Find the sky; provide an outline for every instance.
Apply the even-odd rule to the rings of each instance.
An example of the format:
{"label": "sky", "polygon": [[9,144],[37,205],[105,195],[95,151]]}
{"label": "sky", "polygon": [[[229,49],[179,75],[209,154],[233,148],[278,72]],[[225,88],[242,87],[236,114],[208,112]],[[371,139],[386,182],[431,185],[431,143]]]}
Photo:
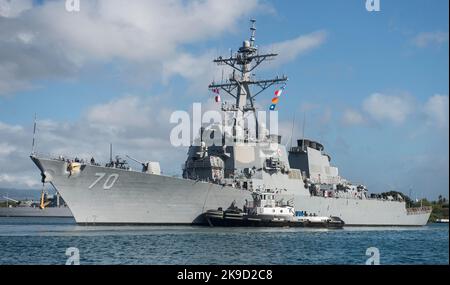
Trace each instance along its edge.
{"label": "sky", "polygon": [[[68,12],[64,1],[0,0],[0,187],[23,188],[39,188],[40,174],[30,159],[34,113],[38,115],[37,151],[44,154],[77,156],[107,161],[109,156],[109,143],[113,143],[115,153],[160,162],[164,173],[172,175],[180,174],[187,148],[170,146],[169,135],[174,125],[169,122],[170,114],[176,110],[190,111],[194,102],[203,103],[206,107],[214,105],[213,96],[206,86],[212,81],[221,79],[222,69],[211,62],[216,56],[229,54],[231,49],[236,50],[249,35],[249,19],[255,18],[257,27],[256,42],[261,51],[280,53],[278,58],[262,66],[257,76],[269,77],[286,74],[290,79],[278,106],[283,143],[290,144],[289,137],[299,138],[304,131],[305,136],[321,142],[344,178],[367,185],[371,192],[397,190],[418,198],[436,199],[438,195],[449,196],[449,57],[448,35],[449,20],[447,0],[380,0],[380,11],[367,12],[365,0],[338,1],[324,0],[295,1],[233,0],[222,1],[140,0],[81,0],[79,11]],[[274,89],[258,96],[258,106],[263,109],[269,106]]]}

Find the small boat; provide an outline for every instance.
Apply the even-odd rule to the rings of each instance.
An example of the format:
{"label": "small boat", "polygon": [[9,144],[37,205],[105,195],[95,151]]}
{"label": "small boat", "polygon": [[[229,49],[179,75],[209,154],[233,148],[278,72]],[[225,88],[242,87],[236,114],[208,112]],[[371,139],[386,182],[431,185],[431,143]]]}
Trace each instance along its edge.
{"label": "small boat", "polygon": [[210,227],[307,227],[322,228],[341,229],[345,225],[344,221],[337,217],[323,217],[311,214],[307,215],[302,211],[295,211],[294,207],[288,204],[284,204],[280,201],[275,201],[275,193],[271,192],[253,192],[253,202],[247,202],[243,209],[240,209],[233,204],[228,209],[224,210],[220,208],[216,210],[209,210],[204,213],[204,217]]}
{"label": "small boat", "polygon": [[447,218],[448,219],[443,218],[442,219],[438,219],[437,218],[436,223],[449,223],[449,219]]}

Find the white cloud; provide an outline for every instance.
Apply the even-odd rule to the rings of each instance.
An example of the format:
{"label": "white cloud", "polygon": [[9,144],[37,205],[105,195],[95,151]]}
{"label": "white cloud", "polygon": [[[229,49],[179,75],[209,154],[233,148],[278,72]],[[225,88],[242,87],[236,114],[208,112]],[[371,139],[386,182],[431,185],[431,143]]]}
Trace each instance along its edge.
{"label": "white cloud", "polygon": [[36,179],[32,176],[26,175],[15,175],[3,173],[0,173],[0,185],[2,185],[5,187],[9,187],[13,188],[17,186],[18,185],[23,185],[29,188],[36,187],[40,185],[39,179]]}
{"label": "white cloud", "polygon": [[121,127],[142,127],[149,124],[149,114],[153,109],[148,105],[142,104],[141,99],[135,96],[128,96],[107,103],[102,105],[95,106],[90,109],[87,114],[87,119],[95,125],[99,125]]}
{"label": "white cloud", "polygon": [[351,109],[346,109],[343,114],[341,120],[342,124],[346,125],[347,126],[361,125],[365,123],[366,123],[366,121],[362,114],[358,111]]}
{"label": "white cloud", "polygon": [[208,71],[207,65],[211,65],[212,60],[213,58],[212,53],[209,52],[197,57],[193,55],[186,53],[181,54],[175,58],[164,63],[163,68],[163,78],[167,79],[175,74],[191,79],[199,78],[207,69]]}
{"label": "white cloud", "polygon": [[[227,66],[218,67],[212,60],[215,56],[213,51],[211,50],[197,56],[187,53],[182,53],[164,62],[162,76],[165,83],[173,76],[177,75],[194,82],[192,88],[196,90],[205,88],[212,80],[221,80],[223,70],[223,78],[227,79],[233,70]],[[294,39],[273,43],[259,49],[263,52],[274,52],[279,53],[275,60],[264,66],[265,69],[273,68],[281,64],[294,61],[298,57],[320,46],[325,42],[327,34],[325,31],[317,31],[312,33],[300,36]]]}
{"label": "white cloud", "polygon": [[230,68],[226,67],[218,68],[214,62],[213,64],[214,55],[212,51],[208,51],[198,56],[187,53],[182,53],[164,62],[162,68],[162,77],[163,83],[167,84],[172,76],[179,76],[190,81],[190,84],[188,92],[192,93],[200,90],[204,90],[214,80],[220,80],[222,71],[223,70],[225,79],[230,73]]}
{"label": "white cloud", "polygon": [[[238,20],[265,7],[259,0],[242,1],[238,0],[220,1],[216,0],[194,1],[170,0],[156,0],[152,1],[142,0],[129,1],[121,0],[101,0],[83,1],[80,12],[70,13],[65,10],[65,1],[46,1],[31,8],[31,1],[10,1],[0,0],[2,5],[0,19],[0,94],[9,94],[32,86],[32,80],[52,77],[71,76],[87,65],[103,62],[120,61],[133,65],[146,67],[146,71],[151,70],[155,76],[160,75],[163,63],[175,57],[185,45],[211,39],[233,30]],[[176,67],[172,73],[177,73]]]}
{"label": "white cloud", "polygon": [[[185,158],[186,149],[172,146],[169,141],[171,128],[175,127],[169,121],[172,110],[171,106],[174,99],[169,93],[153,97],[128,95],[103,104],[96,105],[86,110],[78,121],[70,122],[64,122],[46,119],[37,121],[36,152],[57,157],[62,154],[68,157],[77,157],[88,159],[93,155],[99,162],[106,162],[109,156],[109,143],[113,143],[115,153],[123,157],[127,154],[142,160],[160,161],[164,174],[181,174],[181,165]],[[0,187],[12,187],[16,188],[38,186],[40,179],[39,172],[28,157],[31,151],[32,131],[32,126],[13,126],[0,121],[0,181]],[[138,165],[131,163],[132,168],[139,169]]]}
{"label": "white cloud", "polygon": [[3,143],[5,142],[1,143],[0,144],[0,157],[5,156],[7,156],[16,150],[16,147],[13,146],[7,143]]}
{"label": "white cloud", "polygon": [[436,31],[434,32],[425,32],[421,33],[414,37],[413,42],[417,47],[422,48],[429,46],[440,46],[443,44],[448,43],[449,37],[449,33],[447,32]]}
{"label": "white cloud", "polygon": [[331,108],[327,107],[326,107],[323,112],[318,122],[320,126],[328,126],[332,119],[332,117],[333,113]]}
{"label": "white cloud", "polygon": [[18,16],[23,12],[30,9],[33,5],[33,1],[31,0],[0,0],[0,17],[13,18]]}
{"label": "white cloud", "polygon": [[3,132],[8,133],[12,133],[21,132],[23,129],[23,127],[18,125],[9,125],[0,121],[0,131]]}
{"label": "white cloud", "polygon": [[[436,134],[436,130],[443,129],[448,129],[449,125],[449,96],[436,94],[428,98],[424,105],[420,107],[414,103],[416,99],[409,95],[402,94],[400,95],[387,95],[378,93],[374,93],[364,100],[361,109],[356,109],[348,108],[343,111],[340,121],[342,125],[347,126],[365,125],[369,126],[376,122],[391,122],[397,125],[404,123],[408,119],[417,119],[422,118],[420,122],[416,122],[416,127],[411,135],[414,138],[420,135],[424,135],[427,131],[431,131]],[[419,116],[410,116],[414,113]]]}
{"label": "white cloud", "polygon": [[[133,81],[142,76],[138,73],[146,74],[144,81],[148,84],[148,78],[168,82],[172,76],[180,76],[194,82],[193,88],[205,87],[212,79],[220,80],[222,71],[211,62],[216,52],[210,50],[202,51],[196,56],[183,50],[186,45],[216,38],[227,32],[236,30],[236,23],[245,17],[262,11],[269,13],[274,10],[260,0],[231,0],[227,1],[207,0],[202,1],[162,0],[147,1],[143,0],[128,1],[122,0],[101,0],[83,1],[80,12],[70,13],[66,11],[64,1],[47,1],[32,8],[32,1],[23,1],[9,3],[11,17],[0,17],[0,95],[12,94],[18,91],[33,88],[35,80],[53,78],[65,78],[75,76],[86,67],[97,64],[114,62],[119,64],[125,75],[133,73]],[[326,31],[318,31],[289,40],[268,45],[261,49],[281,53],[271,67],[294,60],[298,56],[303,54],[321,45],[326,39]],[[11,2],[5,0],[0,0],[3,4]]]}
{"label": "white cloud", "polygon": [[20,67],[18,65],[11,63],[5,63],[2,65],[0,61],[0,96],[6,94],[10,94],[18,90],[24,90],[29,89],[32,87],[31,83],[26,80],[20,78],[16,76],[17,71]]}
{"label": "white cloud", "polygon": [[300,107],[300,112],[304,113],[307,112],[320,108],[322,106],[319,104],[307,102],[304,102]]}
{"label": "white cloud", "polygon": [[[171,1],[160,0],[154,1],[139,0],[135,1],[113,0],[99,0],[86,2],[80,12],[76,13],[73,17],[61,12],[60,4],[48,8],[48,13],[57,17],[58,25],[51,28],[59,38],[64,38],[68,43],[67,47],[85,56],[92,56],[96,58],[111,58],[115,57],[133,60],[152,59],[171,55],[178,45],[195,42],[219,35],[233,27],[237,19],[250,12],[258,4],[258,0],[242,1],[234,0],[225,2],[215,0],[188,2],[175,0]],[[214,20],[210,21],[213,14]]]}
{"label": "white cloud", "polygon": [[429,98],[424,107],[424,111],[428,118],[430,124],[439,128],[447,128],[448,130],[449,124],[449,95],[440,95],[436,94]]}
{"label": "white cloud", "polygon": [[371,117],[377,121],[388,121],[392,122],[396,124],[400,124],[404,122],[408,116],[412,113],[414,109],[414,105],[413,101],[411,97],[407,95],[386,95],[378,93],[374,93],[367,98],[363,103],[363,108]]}
{"label": "white cloud", "polygon": [[327,31],[317,31],[306,35],[302,35],[298,37],[293,39],[280,42],[274,43],[261,49],[264,50],[270,50],[276,53],[279,53],[279,55],[276,59],[275,64],[277,65],[292,61],[299,56],[316,48],[322,45],[326,41],[327,35]]}

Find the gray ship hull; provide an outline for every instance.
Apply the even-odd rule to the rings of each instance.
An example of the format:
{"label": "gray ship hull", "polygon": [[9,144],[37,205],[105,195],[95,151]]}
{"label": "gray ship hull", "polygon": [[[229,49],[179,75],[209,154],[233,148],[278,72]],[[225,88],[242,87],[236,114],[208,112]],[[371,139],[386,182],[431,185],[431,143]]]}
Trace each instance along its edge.
{"label": "gray ship hull", "polygon": [[[117,169],[87,165],[79,175],[72,175],[66,170],[67,164],[63,161],[40,159],[34,159],[35,163],[45,172],[46,176],[59,192],[71,210],[77,223],[82,224],[187,224],[202,222],[200,216],[207,210],[221,207],[228,208],[235,200],[237,206],[242,207],[245,199],[251,200],[250,192],[198,181],[189,180]],[[104,190],[105,180],[112,175],[119,175],[113,187]],[[104,178],[93,186],[91,186],[102,174]]]}
{"label": "gray ship hull", "polygon": [[73,214],[68,207],[55,207],[42,209],[38,208],[28,207],[16,207],[8,208],[0,208],[0,217],[57,217],[72,218]]}
{"label": "gray ship hull", "polygon": [[[208,210],[220,208],[226,209],[234,202],[237,207],[243,207],[245,200],[251,201],[252,197],[249,191],[210,183],[131,171],[90,165],[84,165],[79,173],[71,174],[67,169],[67,163],[63,161],[32,157],[34,162],[45,176],[45,181],[53,184],[70,208],[78,224],[192,224],[205,222],[201,215]],[[323,216],[339,216],[349,226],[421,226],[426,224],[430,214],[429,212],[410,214],[407,210],[404,202],[372,200],[363,200],[338,198],[310,197],[304,188],[290,190],[285,194],[294,196],[295,209],[303,210]]]}
{"label": "gray ship hull", "polygon": [[355,199],[312,197],[302,197],[295,200],[296,207],[311,213],[317,213],[318,216],[333,216],[340,217],[346,224],[346,226],[421,226],[426,225],[431,213],[425,211],[416,213],[409,213],[406,208],[405,202],[393,201],[385,201],[373,199],[369,199],[361,200]]}

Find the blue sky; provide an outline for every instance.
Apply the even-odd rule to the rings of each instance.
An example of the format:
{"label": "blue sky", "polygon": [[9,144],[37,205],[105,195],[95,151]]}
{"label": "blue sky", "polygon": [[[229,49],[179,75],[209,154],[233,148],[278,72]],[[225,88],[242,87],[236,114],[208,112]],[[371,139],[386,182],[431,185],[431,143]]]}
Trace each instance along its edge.
{"label": "blue sky", "polygon": [[[294,113],[296,118],[296,138],[301,134],[302,118],[306,116],[306,136],[322,141],[345,178],[366,184],[375,192],[394,189],[432,198],[440,194],[448,197],[449,184],[448,173],[448,76],[448,0],[381,1],[381,11],[368,13],[363,0],[343,1],[255,1],[236,2],[192,1],[135,1],[131,4],[118,1],[81,1],[81,12],[71,14],[64,10],[64,1],[0,0],[0,147],[0,186],[23,186],[34,187],[39,175],[26,157],[33,114],[37,112],[41,122],[40,150],[47,152],[64,151],[106,156],[108,141],[114,141],[119,151],[130,151],[137,156],[157,157],[168,173],[178,173],[186,151],[168,148],[165,115],[176,109],[188,110],[193,102],[210,102],[212,95],[207,89],[207,83],[218,76],[210,60],[217,55],[226,54],[249,36],[248,18],[257,18],[257,44],[267,49],[282,46],[279,65],[274,62],[263,68],[261,75],[270,77],[276,74],[288,74],[290,81],[278,108],[283,129],[290,129]],[[273,92],[269,91],[259,97],[260,106],[268,106]],[[281,45],[292,40],[292,46]]]}

